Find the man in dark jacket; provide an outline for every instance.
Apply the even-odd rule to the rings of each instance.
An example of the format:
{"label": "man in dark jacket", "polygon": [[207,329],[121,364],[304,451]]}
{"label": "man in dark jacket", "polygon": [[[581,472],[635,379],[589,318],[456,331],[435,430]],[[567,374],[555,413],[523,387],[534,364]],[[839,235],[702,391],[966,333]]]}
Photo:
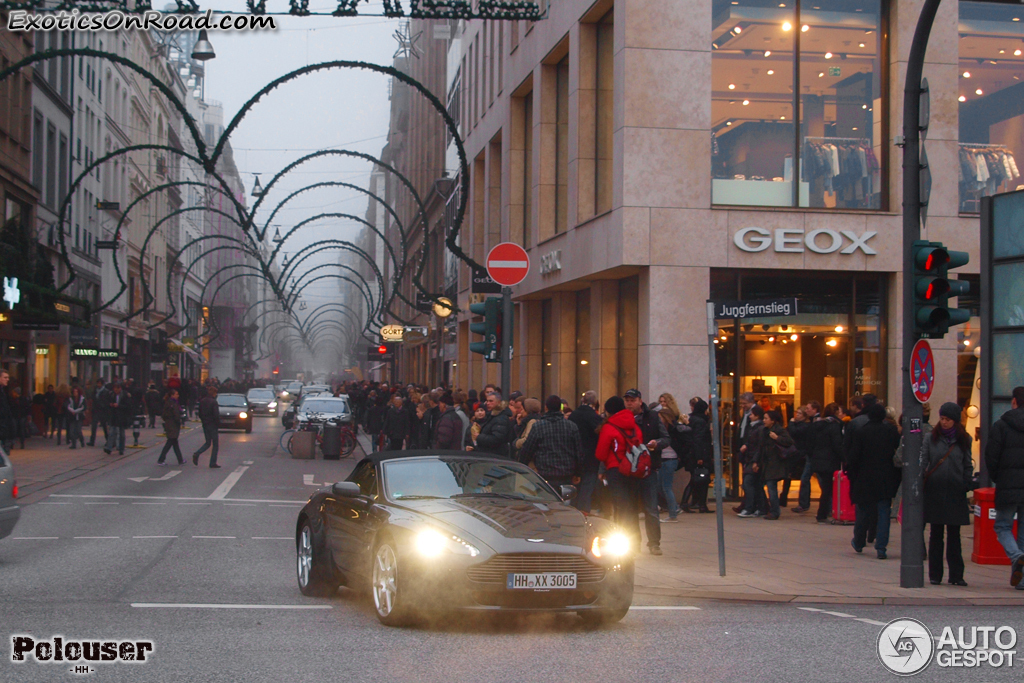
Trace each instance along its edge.
{"label": "man in dark jacket", "polygon": [[532,462],[537,473],[554,487],[571,484],[581,473],[582,450],[579,430],[574,423],[564,418],[561,409],[562,402],[559,396],[551,395],[545,401],[546,413],[534,423],[519,452],[519,461],[528,464]]}
{"label": "man in dark jacket", "polygon": [[108,394],[108,413],[111,424],[108,434],[108,438],[104,449],[105,453],[110,454],[114,448],[118,448],[119,454],[123,455],[125,446],[125,430],[131,426],[134,412],[133,404],[129,395],[123,389],[119,383],[114,383],[112,393]]}
{"label": "man in dark jacket", "polygon": [[596,410],[599,405],[597,393],[593,390],[584,392],[582,404],[572,412],[568,419],[578,427],[582,453],[582,471],[578,495],[573,504],[576,508],[585,513],[590,513],[594,494],[597,488],[598,476],[600,463],[595,456],[602,420]]}
{"label": "man in dark jacket", "polygon": [[739,513],[740,517],[746,518],[765,515],[766,503],[763,474],[764,464],[760,461],[763,429],[762,418],[765,412],[760,405],[754,404],[748,413],[749,418],[745,441],[741,448],[740,455],[743,465],[743,476],[742,485],[744,492],[744,503],[742,509]]}
{"label": "man in dark jacket", "polygon": [[[626,391],[623,397],[626,408],[634,414],[635,422],[642,432],[644,441],[650,453],[652,472],[657,472],[661,466],[661,451],[670,444],[668,432],[661,418],[642,401],[642,394],[638,389],[634,388]],[[660,520],[658,506],[658,494],[659,480],[655,475],[639,479],[641,502],[644,508],[645,519],[658,520],[659,524],[648,526],[648,545],[652,555],[663,555],[660,546]]]}
{"label": "man in dark jacket", "polygon": [[802,461],[802,469],[800,473],[800,488],[798,494],[798,503],[793,512],[802,513],[810,509],[810,505],[812,466],[810,454],[813,448],[812,426],[815,420],[820,416],[821,404],[817,401],[811,401],[804,406],[797,409],[787,428],[790,432],[799,451]]}
{"label": "man in dark jacket", "polygon": [[449,391],[438,397],[437,405],[440,413],[435,430],[433,447],[444,450],[462,450],[463,444],[463,423],[454,406],[454,399]]}
{"label": "man in dark jacket", "polygon": [[9,453],[12,449],[14,440],[17,435],[17,426],[9,399],[8,388],[10,377],[8,372],[4,370],[0,370],[0,441],[2,441],[4,449]]}
{"label": "man in dark jacket", "polygon": [[409,435],[411,426],[408,412],[404,407],[402,397],[397,394],[392,398],[392,405],[385,415],[382,428],[385,439],[384,451],[402,450],[405,440]]}
{"label": "man in dark jacket", "polygon": [[1018,516],[1019,521],[1024,522],[1024,387],[1015,387],[1012,392],[1011,407],[991,428],[985,450],[985,460],[988,473],[996,487],[995,502],[996,516],[994,526],[997,538],[1011,561],[1011,583],[1017,590],[1024,590],[1024,546],[1019,523],[1016,539],[1013,532],[1014,516]]}
{"label": "man in dark jacket", "polygon": [[220,468],[217,459],[219,448],[219,405],[216,398],[218,393],[216,387],[210,386],[207,390],[207,394],[200,402],[198,408],[198,414],[201,421],[205,439],[204,443],[193,455],[192,459],[194,465],[198,466],[200,455],[212,446],[209,465],[210,468]]}
{"label": "man in dark jacket", "polygon": [[886,415],[885,408],[876,402],[866,409],[867,423],[855,431],[847,457],[851,487],[851,499],[855,506],[856,514],[854,534],[851,544],[856,552],[861,553],[865,545],[869,527],[873,522],[876,526],[875,548],[879,559],[886,559],[886,549],[889,535],[891,503],[899,484],[900,470],[893,465],[893,456],[900,441],[900,435],[895,425],[884,422]]}
{"label": "man in dark jacket", "polygon": [[154,428],[156,424],[156,417],[162,413],[162,398],[160,393],[157,389],[155,383],[151,382],[145,394],[144,398],[146,407],[149,417],[149,427]]}
{"label": "man in dark jacket", "polygon": [[511,427],[511,411],[506,407],[502,407],[502,396],[499,391],[494,390],[487,396],[486,405],[488,413],[483,423],[474,448],[467,449],[492,454],[508,458],[508,440]]}
{"label": "man in dark jacket", "polygon": [[382,396],[378,396],[377,391],[371,391],[367,399],[367,404],[365,428],[371,440],[371,452],[376,452],[380,446],[380,437],[388,407],[386,399]]}

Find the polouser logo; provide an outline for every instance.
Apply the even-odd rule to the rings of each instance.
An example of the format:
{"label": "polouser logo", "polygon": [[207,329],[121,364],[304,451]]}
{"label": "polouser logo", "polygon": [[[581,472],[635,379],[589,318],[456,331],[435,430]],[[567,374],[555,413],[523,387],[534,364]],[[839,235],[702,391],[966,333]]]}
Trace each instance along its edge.
{"label": "polouser logo", "polygon": [[894,674],[901,676],[911,676],[925,669],[932,660],[934,653],[934,644],[930,631],[923,623],[911,618],[901,618],[889,622],[880,632],[877,642],[877,652],[880,661],[885,668]]}

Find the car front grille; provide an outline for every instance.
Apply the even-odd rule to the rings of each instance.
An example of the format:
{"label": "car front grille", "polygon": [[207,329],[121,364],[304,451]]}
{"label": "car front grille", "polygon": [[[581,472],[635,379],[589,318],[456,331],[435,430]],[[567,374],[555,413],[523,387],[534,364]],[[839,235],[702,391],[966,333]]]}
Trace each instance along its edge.
{"label": "car front grille", "polygon": [[505,554],[496,556],[485,562],[468,568],[467,573],[469,579],[473,582],[505,585],[508,573],[530,573],[575,572],[579,583],[599,582],[605,578],[605,569],[591,563],[581,556],[560,554]]}

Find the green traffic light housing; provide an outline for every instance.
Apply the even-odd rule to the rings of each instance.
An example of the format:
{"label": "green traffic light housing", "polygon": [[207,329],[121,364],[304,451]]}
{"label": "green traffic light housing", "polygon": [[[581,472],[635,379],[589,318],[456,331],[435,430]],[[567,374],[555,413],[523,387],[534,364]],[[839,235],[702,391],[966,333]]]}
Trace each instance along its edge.
{"label": "green traffic light housing", "polygon": [[472,322],[469,326],[471,332],[483,335],[483,341],[471,342],[469,348],[471,352],[482,354],[487,362],[501,362],[499,353],[501,341],[502,307],[501,299],[497,297],[489,297],[482,303],[474,303],[469,306],[470,312],[475,315],[479,315],[484,318],[483,322]]}
{"label": "green traffic light housing", "polygon": [[915,295],[913,317],[917,337],[935,339],[944,337],[951,326],[967,322],[970,318],[970,311],[949,307],[949,299],[968,293],[970,289],[969,282],[949,279],[948,270],[966,265],[969,261],[969,253],[947,250],[941,243],[918,240],[914,243],[913,250]]}

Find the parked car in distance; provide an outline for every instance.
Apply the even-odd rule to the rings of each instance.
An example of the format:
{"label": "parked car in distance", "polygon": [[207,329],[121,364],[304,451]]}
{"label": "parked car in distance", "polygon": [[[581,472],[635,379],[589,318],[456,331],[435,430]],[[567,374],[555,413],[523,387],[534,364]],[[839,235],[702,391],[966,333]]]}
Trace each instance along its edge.
{"label": "parked car in distance", "polygon": [[254,388],[247,391],[246,398],[249,403],[251,413],[256,414],[276,414],[278,405],[277,399],[273,389],[269,388]]}
{"label": "parked car in distance", "polygon": [[319,419],[335,421],[341,424],[351,425],[353,418],[348,401],[342,398],[338,398],[325,394],[306,397],[301,403],[295,415],[295,420],[302,422],[307,420],[310,414],[317,414]]}
{"label": "parked car in distance", "polygon": [[253,419],[248,402],[245,395],[227,393],[216,396],[219,408],[219,429],[243,429],[248,433],[252,433]]}
{"label": "parked car in distance", "polygon": [[0,446],[0,538],[4,538],[10,535],[20,517],[20,508],[16,501],[18,493],[18,489],[14,474],[13,466],[6,451]]}

